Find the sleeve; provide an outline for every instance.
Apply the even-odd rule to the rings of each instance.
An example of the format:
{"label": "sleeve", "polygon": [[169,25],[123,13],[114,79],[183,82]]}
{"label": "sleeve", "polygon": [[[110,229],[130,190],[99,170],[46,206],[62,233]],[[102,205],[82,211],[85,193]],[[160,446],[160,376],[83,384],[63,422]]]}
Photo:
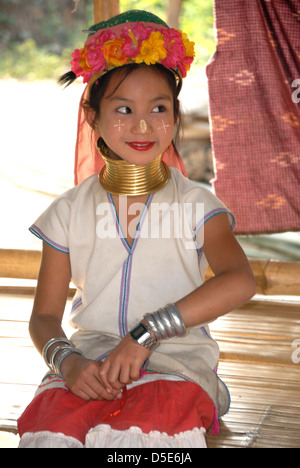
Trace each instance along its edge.
{"label": "sleeve", "polygon": [[69,253],[69,229],[71,213],[71,204],[66,195],[62,195],[55,199],[51,205],[45,210],[29,229],[30,232],[57,250],[65,253]]}
{"label": "sleeve", "polygon": [[200,215],[197,218],[195,222],[195,234],[198,235],[199,231],[204,225],[205,223],[218,214],[225,213],[227,214],[231,228],[233,231],[235,226],[235,218],[233,214],[229,210],[222,201],[217,198],[212,192],[205,188],[201,188],[202,210],[199,210]]}

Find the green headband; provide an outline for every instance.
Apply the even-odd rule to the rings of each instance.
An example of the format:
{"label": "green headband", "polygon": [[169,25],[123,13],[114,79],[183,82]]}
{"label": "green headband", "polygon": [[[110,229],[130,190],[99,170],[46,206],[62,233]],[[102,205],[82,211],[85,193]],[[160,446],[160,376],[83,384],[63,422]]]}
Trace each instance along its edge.
{"label": "green headband", "polygon": [[131,10],[118,15],[106,21],[101,22],[94,25],[89,28],[87,32],[93,34],[100,30],[104,29],[108,29],[121,24],[140,22],[150,23],[157,24],[161,25],[168,29],[169,29],[168,25],[162,20],[157,16],[153,14],[146,11],[140,10]]}

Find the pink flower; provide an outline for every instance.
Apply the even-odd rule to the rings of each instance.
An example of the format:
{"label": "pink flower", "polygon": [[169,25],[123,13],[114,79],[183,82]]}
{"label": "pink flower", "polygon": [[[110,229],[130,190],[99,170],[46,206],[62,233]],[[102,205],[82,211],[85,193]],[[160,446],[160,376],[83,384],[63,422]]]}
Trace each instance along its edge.
{"label": "pink flower", "polygon": [[142,42],[150,37],[152,30],[153,29],[149,27],[145,27],[142,23],[137,23],[130,26],[125,26],[122,30],[121,38],[124,38],[125,40],[123,47],[123,51],[124,55],[130,58],[136,58],[139,53]]}
{"label": "pink flower", "polygon": [[98,73],[106,69],[106,61],[105,56],[103,52],[103,47],[105,43],[111,40],[116,38],[116,35],[110,31],[99,31],[91,36],[86,42],[86,46],[88,50],[87,54],[87,58],[88,62],[92,68],[93,74]]}
{"label": "pink flower", "polygon": [[96,73],[98,73],[104,70],[106,66],[106,61],[102,49],[104,43],[109,40],[113,39],[117,36],[110,31],[99,31],[88,38],[83,49],[76,49],[72,55],[73,59],[71,63],[71,70],[75,73],[77,77],[82,76],[83,78],[83,82],[85,83],[89,82],[92,76]]}
{"label": "pink flower", "polygon": [[164,46],[167,52],[167,57],[160,62],[167,68],[176,68],[178,63],[183,60],[186,54],[185,48],[182,39],[180,32],[174,29],[162,30],[163,37],[164,35],[165,42]]}
{"label": "pink flower", "polygon": [[83,71],[80,65],[79,66],[80,60],[80,51],[81,50],[77,49],[72,53],[73,60],[71,62],[71,70],[74,72],[77,77],[81,75],[82,71]]}
{"label": "pink flower", "polygon": [[94,47],[98,46],[102,47],[104,43],[117,37],[116,34],[109,30],[100,30],[93,34],[87,39],[86,44],[88,46]]}
{"label": "pink flower", "polygon": [[87,47],[86,46],[82,49],[76,49],[72,55],[73,59],[71,63],[71,67],[72,71],[76,74],[77,77],[82,76],[84,79],[84,83],[89,82],[90,78],[93,73],[93,71],[87,57],[88,51]]}
{"label": "pink flower", "polygon": [[101,48],[97,46],[97,48],[90,48],[87,54],[88,61],[90,64],[93,72],[95,73],[99,73],[99,72],[104,70],[106,66],[106,61],[103,53]]}
{"label": "pink flower", "polygon": [[187,74],[187,71],[189,71],[194,60],[194,57],[188,57],[186,56],[183,60],[177,63],[177,66],[183,78],[185,78]]}

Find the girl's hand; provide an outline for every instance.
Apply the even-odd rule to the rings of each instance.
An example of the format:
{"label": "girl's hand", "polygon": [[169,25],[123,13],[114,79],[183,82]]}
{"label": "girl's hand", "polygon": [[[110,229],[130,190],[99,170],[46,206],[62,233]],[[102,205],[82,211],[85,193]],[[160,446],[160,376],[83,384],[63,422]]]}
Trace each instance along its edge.
{"label": "girl's hand", "polygon": [[99,372],[100,378],[108,393],[120,390],[120,389],[134,381],[139,380],[141,368],[146,359],[150,356],[151,352],[139,344],[131,340],[131,339],[128,333],[117,347],[109,354]]}
{"label": "girl's hand", "polygon": [[61,366],[61,371],[66,381],[66,384],[70,391],[77,396],[87,401],[92,400],[113,400],[122,398],[122,394],[119,389],[111,389],[108,393],[106,390],[100,377],[100,370],[103,365],[98,362],[87,359],[74,353],[64,359]]}

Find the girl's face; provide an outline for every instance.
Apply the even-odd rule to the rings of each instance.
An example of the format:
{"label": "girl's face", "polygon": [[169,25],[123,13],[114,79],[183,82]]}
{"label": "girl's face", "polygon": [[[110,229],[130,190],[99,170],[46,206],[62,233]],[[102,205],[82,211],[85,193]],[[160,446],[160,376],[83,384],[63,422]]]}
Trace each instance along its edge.
{"label": "girl's face", "polygon": [[112,158],[120,158],[132,164],[148,164],[165,151],[170,144],[174,136],[175,125],[174,106],[174,98],[167,80],[163,75],[151,69],[140,68],[134,71],[126,77],[122,83],[118,86],[123,75],[119,73],[113,75],[100,104],[100,116],[96,122],[98,132],[109,148],[109,153]]}

